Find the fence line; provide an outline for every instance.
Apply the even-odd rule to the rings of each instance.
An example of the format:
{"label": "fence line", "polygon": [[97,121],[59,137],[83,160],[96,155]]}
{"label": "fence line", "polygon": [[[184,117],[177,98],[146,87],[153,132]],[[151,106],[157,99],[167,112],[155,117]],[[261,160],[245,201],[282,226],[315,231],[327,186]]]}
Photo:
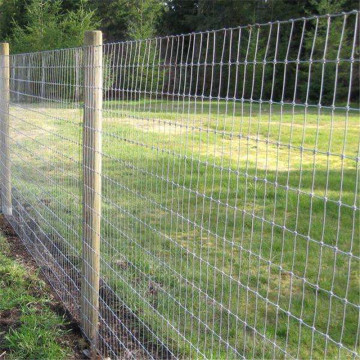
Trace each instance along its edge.
{"label": "fence line", "polygon": [[[6,98],[1,102],[1,173],[3,178],[11,166],[11,185],[2,184],[2,205],[7,198],[6,189],[12,191],[12,213],[6,216],[72,315],[80,322],[85,335],[100,355],[115,358],[280,358],[359,357],[359,200],[360,160],[358,10],[347,13],[320,16],[165,37],[74,48],[6,56],[1,55],[1,80],[3,94],[7,68],[10,74],[10,109],[6,109]],[[9,165],[5,149],[8,141],[10,150]],[[9,117],[9,133],[5,128]]]}

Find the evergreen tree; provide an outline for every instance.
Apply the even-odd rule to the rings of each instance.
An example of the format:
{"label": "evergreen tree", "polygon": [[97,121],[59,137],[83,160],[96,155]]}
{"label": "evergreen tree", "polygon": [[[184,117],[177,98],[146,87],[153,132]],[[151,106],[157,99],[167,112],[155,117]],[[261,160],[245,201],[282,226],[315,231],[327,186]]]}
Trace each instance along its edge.
{"label": "evergreen tree", "polygon": [[24,18],[26,22],[26,26],[22,26],[18,23],[14,23],[14,28],[10,39],[12,51],[12,53],[25,52],[69,47],[80,46],[83,42],[84,31],[99,27],[97,23],[94,19],[94,12],[85,9],[86,2],[81,0],[81,6],[76,10],[62,12],[62,0],[49,1],[41,0],[32,0],[25,8]]}
{"label": "evergreen tree", "polygon": [[12,35],[14,27],[14,23],[17,23],[19,26],[24,27],[26,23],[26,20],[24,16],[26,4],[26,0],[2,0],[0,3],[0,38],[4,41]]}
{"label": "evergreen tree", "polygon": [[130,1],[126,0],[91,0],[92,6],[101,22],[101,28],[107,41],[119,41],[127,39],[136,39],[145,38],[157,35],[157,24],[164,8],[164,2],[160,0],[134,0]]}
{"label": "evergreen tree", "polygon": [[152,37],[156,35],[157,31],[156,27],[158,23],[161,13],[163,7],[163,3],[158,0],[134,0],[130,9],[130,18],[129,25],[128,34],[131,39],[144,39]]}
{"label": "evergreen tree", "polygon": [[104,39],[109,42],[115,41],[119,41],[124,40],[127,36],[127,32],[130,14],[130,1],[126,0],[90,0],[91,6],[96,13],[97,18],[101,21],[100,24],[100,28],[104,34]]}

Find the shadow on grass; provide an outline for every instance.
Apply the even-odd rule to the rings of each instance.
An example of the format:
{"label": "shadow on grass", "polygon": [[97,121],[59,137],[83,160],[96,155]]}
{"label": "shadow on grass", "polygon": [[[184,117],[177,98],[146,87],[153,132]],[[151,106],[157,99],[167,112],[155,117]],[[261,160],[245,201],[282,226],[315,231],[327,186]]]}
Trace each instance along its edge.
{"label": "shadow on grass", "polygon": [[[179,161],[159,156],[149,159],[143,153],[141,166],[137,159],[124,158],[118,162],[104,160],[103,198],[102,263],[103,291],[107,294],[102,300],[103,348],[110,345],[121,352],[124,332],[133,345],[125,345],[144,354],[149,351],[159,357],[171,357],[166,347],[175,353],[193,357],[203,351],[208,356],[235,357],[239,354],[284,357],[284,351],[295,356],[298,348],[302,357],[323,353],[325,346],[329,356],[337,353],[340,342],[346,347],[339,350],[345,354],[355,346],[358,317],[357,307],[359,295],[357,280],[359,265],[358,251],[359,215],[352,207],[355,201],[356,169],[337,170],[267,171],[251,168],[230,172],[186,160]],[[64,301],[74,307],[73,312],[77,313],[81,239],[81,206],[72,194],[80,194],[73,180],[76,168],[69,172],[49,173],[45,165],[23,163],[14,183],[14,197],[19,208],[16,223],[22,238],[41,245],[33,256],[51,265],[47,272],[60,289],[69,286],[76,290],[62,290]],[[148,344],[146,350],[137,348],[139,340]],[[162,342],[167,343],[161,351]]]}

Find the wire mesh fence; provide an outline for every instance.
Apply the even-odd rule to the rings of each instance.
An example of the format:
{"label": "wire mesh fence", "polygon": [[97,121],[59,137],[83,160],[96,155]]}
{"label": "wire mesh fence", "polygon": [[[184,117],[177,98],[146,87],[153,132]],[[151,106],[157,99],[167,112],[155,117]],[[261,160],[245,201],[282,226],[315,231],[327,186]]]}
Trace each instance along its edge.
{"label": "wire mesh fence", "polygon": [[94,131],[101,135],[102,147],[96,149],[102,160],[102,170],[96,170],[103,184],[98,192],[102,205],[100,238],[99,325],[96,329],[96,347],[102,355],[115,358],[282,358],[359,357],[359,259],[359,190],[360,156],[358,12],[313,17],[182,35],[101,45],[102,100],[94,106],[86,102],[86,93],[98,91],[99,87],[85,80],[87,69],[95,66],[85,47],[10,56],[10,155],[13,213],[9,220],[72,315],[79,320],[82,312],[81,297],[87,306],[94,306],[81,292],[84,266],[83,247],[83,171],[95,172],[84,168],[83,150],[84,113],[91,111],[102,117],[102,129]]}

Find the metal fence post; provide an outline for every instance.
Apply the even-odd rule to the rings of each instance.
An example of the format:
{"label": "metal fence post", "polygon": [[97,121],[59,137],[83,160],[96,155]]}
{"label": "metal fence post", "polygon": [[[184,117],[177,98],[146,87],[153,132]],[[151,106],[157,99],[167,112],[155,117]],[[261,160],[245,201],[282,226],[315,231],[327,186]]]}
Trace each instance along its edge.
{"label": "metal fence post", "polygon": [[39,101],[44,102],[45,98],[45,82],[46,78],[45,73],[46,69],[45,56],[45,52],[41,57],[41,95],[40,93],[41,100]]}
{"label": "metal fence post", "polygon": [[78,102],[80,99],[80,90],[79,92],[80,78],[79,66],[80,60],[80,54],[78,49],[76,49],[75,52],[75,91],[74,97],[76,102]]}
{"label": "metal fence post", "polygon": [[102,118],[102,33],[99,31],[89,31],[85,33],[84,42],[84,103],[83,136],[83,243],[82,247],[83,255],[81,301],[81,312],[82,326],[85,334],[91,342],[93,351],[96,347],[99,316],[99,296],[100,264],[100,231],[101,209],[101,140]]}
{"label": "metal fence post", "polygon": [[1,195],[2,211],[4,215],[12,215],[12,206],[11,183],[10,153],[9,144],[9,107],[10,93],[9,82],[10,78],[9,43],[0,43],[0,69],[1,93],[0,100],[1,108],[0,112],[1,118],[1,138]]}

